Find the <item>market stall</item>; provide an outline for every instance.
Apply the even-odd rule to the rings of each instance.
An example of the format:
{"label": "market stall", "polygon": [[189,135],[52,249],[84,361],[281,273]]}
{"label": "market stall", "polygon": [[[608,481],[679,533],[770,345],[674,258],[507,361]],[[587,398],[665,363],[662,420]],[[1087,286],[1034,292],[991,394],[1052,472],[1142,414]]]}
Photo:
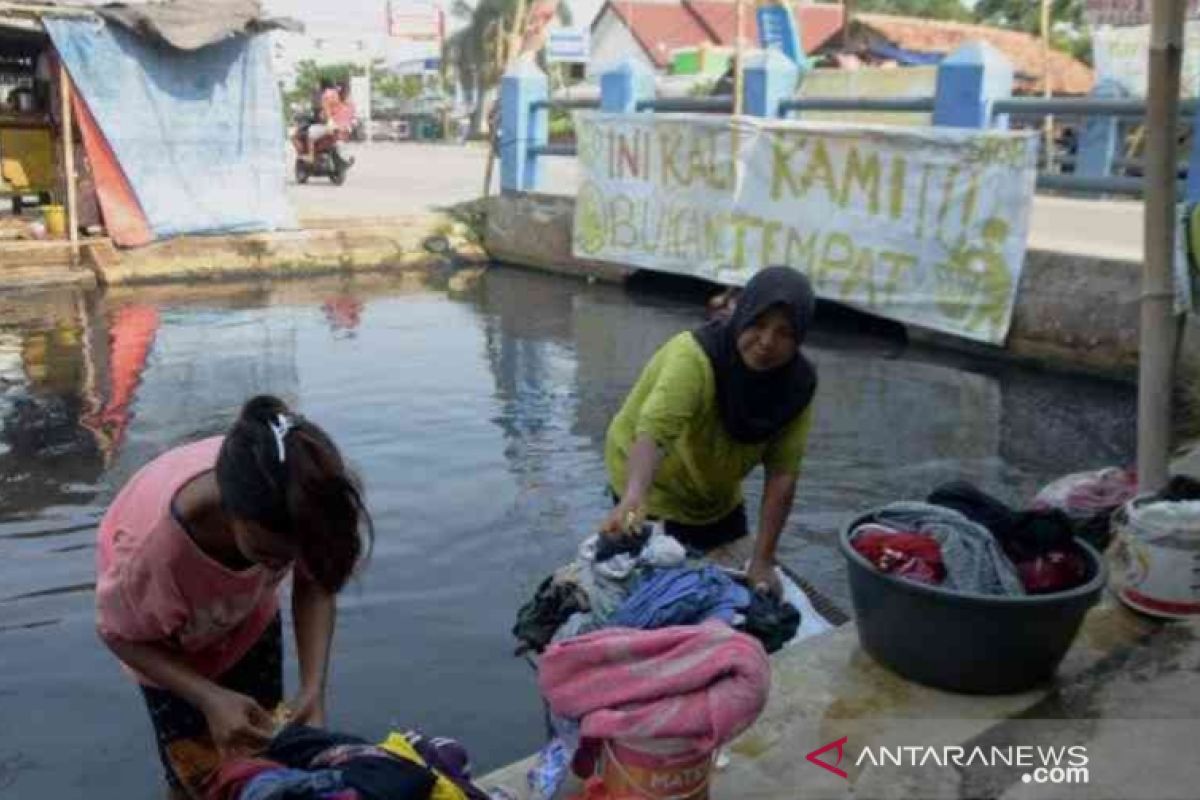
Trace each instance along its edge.
{"label": "market stall", "polygon": [[26,204],[36,205],[49,204],[58,190],[55,148],[56,136],[54,116],[51,109],[53,77],[49,38],[34,25],[15,19],[0,19],[0,197],[11,200],[14,214],[19,214]]}

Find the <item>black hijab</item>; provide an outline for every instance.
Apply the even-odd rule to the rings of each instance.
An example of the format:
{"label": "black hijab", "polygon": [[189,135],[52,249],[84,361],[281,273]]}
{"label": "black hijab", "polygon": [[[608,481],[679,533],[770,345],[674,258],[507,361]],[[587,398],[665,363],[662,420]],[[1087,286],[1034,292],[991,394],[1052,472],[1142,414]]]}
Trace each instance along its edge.
{"label": "black hijab", "polygon": [[711,362],[715,376],[718,411],[724,427],[734,440],[749,444],[758,444],[770,440],[808,407],[816,390],[817,376],[815,368],[800,352],[798,347],[794,358],[786,364],[768,372],[757,372],[746,366],[737,350],[737,338],[766,311],[775,306],[783,306],[792,322],[798,345],[803,341],[815,311],[815,297],[809,281],[803,274],[789,267],[770,267],[756,274],[747,284],[739,297],[733,315],[726,320],[716,320],[696,330],[693,334]]}

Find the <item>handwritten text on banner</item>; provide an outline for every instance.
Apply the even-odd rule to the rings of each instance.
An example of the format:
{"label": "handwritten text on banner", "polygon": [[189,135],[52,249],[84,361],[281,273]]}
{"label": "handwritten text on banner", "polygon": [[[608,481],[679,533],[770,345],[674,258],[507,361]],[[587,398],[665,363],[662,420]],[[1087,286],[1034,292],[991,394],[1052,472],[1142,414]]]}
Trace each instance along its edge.
{"label": "handwritten text on banner", "polygon": [[575,213],[573,252],[578,257],[701,277],[728,284],[744,284],[757,270],[772,264],[788,264],[808,274],[822,297],[851,304],[889,318],[985,342],[1002,343],[1007,335],[1024,256],[1036,173],[1036,136],[1004,132],[772,121],[696,115],[611,114],[581,111],[577,116],[578,155],[583,176]]}

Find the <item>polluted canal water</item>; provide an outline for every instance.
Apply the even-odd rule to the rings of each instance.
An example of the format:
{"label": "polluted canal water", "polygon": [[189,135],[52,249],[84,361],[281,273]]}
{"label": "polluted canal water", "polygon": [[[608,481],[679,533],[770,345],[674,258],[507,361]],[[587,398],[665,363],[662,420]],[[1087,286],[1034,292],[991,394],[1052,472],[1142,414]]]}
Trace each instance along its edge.
{"label": "polluted canal water", "polygon": [[[668,337],[702,322],[703,297],[669,288],[626,289],[507,269],[493,269],[469,290],[455,292],[397,275],[273,283],[141,288],[99,293],[68,291],[0,296],[0,797],[156,798],[162,793],[150,726],[140,695],[95,637],[93,607],[94,531],[108,501],[137,468],[169,447],[221,432],[253,393],[276,392],[330,431],[364,480],[377,531],[372,559],[342,597],[328,694],[331,726],[375,737],[396,726],[460,738],[473,753],[479,774],[533,751],[545,733],[542,709],[528,664],[513,656],[513,614],[547,572],[571,558],[579,540],[595,529],[608,509],[602,452],[606,426],[647,359]],[[923,497],[939,482],[963,477],[1012,502],[1026,501],[1042,483],[1065,472],[1130,460],[1135,396],[1122,384],[1058,376],[910,347],[892,329],[824,309],[806,348],[821,371],[816,421],[781,559],[845,609],[849,606],[836,539],[838,527],[864,508],[897,499]],[[753,519],[758,490],[752,477],[748,489]],[[287,681],[294,688],[294,661],[289,654]]]}

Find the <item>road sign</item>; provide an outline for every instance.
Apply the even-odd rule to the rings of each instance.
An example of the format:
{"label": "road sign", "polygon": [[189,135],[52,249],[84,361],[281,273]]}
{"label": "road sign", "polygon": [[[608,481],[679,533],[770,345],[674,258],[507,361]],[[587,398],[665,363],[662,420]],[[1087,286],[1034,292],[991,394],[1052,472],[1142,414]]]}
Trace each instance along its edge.
{"label": "road sign", "polygon": [[411,42],[441,43],[444,33],[444,19],[443,14],[437,3],[430,0],[391,0],[388,4],[388,34],[393,38]]}
{"label": "road sign", "polygon": [[570,29],[563,28],[550,30],[546,46],[546,58],[549,63],[587,63],[590,55],[590,32],[585,29]]}

